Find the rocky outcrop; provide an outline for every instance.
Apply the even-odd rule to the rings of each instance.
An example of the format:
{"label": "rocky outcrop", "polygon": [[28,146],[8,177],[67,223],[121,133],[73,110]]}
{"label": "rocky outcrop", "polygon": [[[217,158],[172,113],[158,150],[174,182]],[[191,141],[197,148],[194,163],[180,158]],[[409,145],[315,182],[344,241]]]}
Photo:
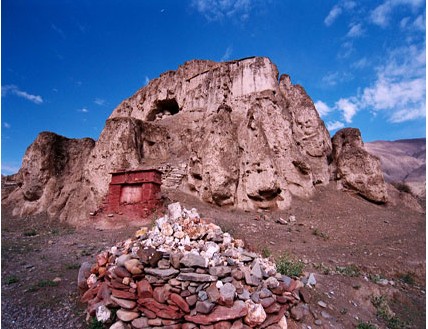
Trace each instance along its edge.
{"label": "rocky outcrop", "polygon": [[337,181],[339,186],[355,191],[368,200],[384,204],[387,200],[387,187],[384,180],[379,158],[372,155],[365,150],[359,129],[351,128],[345,128],[338,131],[332,138],[333,148],[332,156],[334,163],[333,178]]}
{"label": "rocky outcrop", "polygon": [[[93,140],[88,138],[80,139],[69,139],[50,132],[41,132],[31,146],[27,149],[22,162],[22,166],[15,178],[15,181],[18,186],[7,198],[7,202],[14,206],[13,214],[19,216],[24,216],[46,210],[49,216],[60,216],[72,199],[81,194],[80,186],[83,182],[82,169],[88,160],[90,152],[94,148],[95,144]],[[85,194],[81,197],[85,198]]]}
{"label": "rocky outcrop", "polygon": [[[79,193],[70,193],[49,213],[60,214],[60,218],[77,222],[102,205],[107,192],[111,172],[152,167],[165,171],[163,188],[177,189],[196,196],[204,201],[222,206],[253,210],[263,209],[268,210],[289,208],[293,195],[308,198],[312,195],[317,184],[327,184],[330,179],[330,168],[328,163],[332,150],[330,137],[310,98],[301,86],[292,84],[289,76],[283,75],[278,79],[278,69],[268,58],[253,57],[222,63],[198,60],[187,62],[175,71],[166,72],[120,104],[111,114],[98,140],[88,148],[84,146],[80,161],[74,164],[73,177],[79,177]],[[40,170],[39,179],[28,182],[18,194],[22,196],[19,207],[34,212],[47,211],[49,199],[44,203],[37,201],[49,179],[40,161],[29,162],[25,161],[21,170],[34,172]],[[364,184],[378,183],[366,177],[359,180],[359,189],[363,190]],[[344,167],[345,155],[338,156],[338,174]],[[61,172],[60,177],[68,177],[69,171]],[[344,186],[356,187],[348,181]],[[42,143],[42,138],[31,149]],[[370,193],[367,199],[374,200]],[[365,187],[368,191],[374,187]],[[33,157],[40,157],[37,152]]]}
{"label": "rocky outcrop", "polygon": [[[165,133],[153,139],[153,132],[143,132],[141,139],[151,141],[144,144],[144,163],[157,164],[162,161],[171,165],[185,159],[188,166],[187,177],[176,187],[197,196],[202,200],[224,206],[231,206],[247,209],[283,209],[289,206],[293,194],[308,198],[313,192],[315,184],[326,184],[329,180],[327,157],[332,150],[329,135],[312,102],[302,87],[293,85],[288,76],[283,75],[278,83],[278,70],[269,59],[257,57],[223,63],[216,63],[208,61],[192,61],[186,63],[177,70],[165,73],[117,107],[109,119],[135,118],[158,129],[166,129]],[[101,169],[103,159],[95,157],[94,166]],[[105,184],[98,189],[105,190]]]}

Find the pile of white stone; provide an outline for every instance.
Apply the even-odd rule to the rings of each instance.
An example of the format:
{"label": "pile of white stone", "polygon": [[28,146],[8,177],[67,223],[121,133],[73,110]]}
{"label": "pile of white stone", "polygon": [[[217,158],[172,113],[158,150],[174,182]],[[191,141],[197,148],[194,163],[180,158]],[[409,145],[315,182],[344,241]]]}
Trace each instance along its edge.
{"label": "pile of white stone", "polygon": [[88,304],[87,311],[88,317],[95,317],[107,327],[114,329],[123,328],[146,328],[153,327],[177,329],[208,328],[218,329],[261,328],[287,328],[287,317],[293,313],[293,309],[300,301],[299,290],[303,285],[301,281],[277,273],[275,263],[255,253],[245,250],[243,241],[232,237],[218,226],[201,219],[195,209],[189,210],[183,209],[178,202],[168,205],[168,214],[158,219],[154,228],[149,231],[145,228],[138,231],[135,237],[117,244],[109,250],[97,255],[95,264],[83,263],[79,271],[78,284],[83,293],[81,300]]}

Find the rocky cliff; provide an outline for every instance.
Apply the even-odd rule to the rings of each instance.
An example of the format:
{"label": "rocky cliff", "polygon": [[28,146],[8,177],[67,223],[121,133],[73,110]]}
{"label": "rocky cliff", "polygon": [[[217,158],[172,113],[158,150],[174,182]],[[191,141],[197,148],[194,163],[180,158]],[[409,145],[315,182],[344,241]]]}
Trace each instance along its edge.
{"label": "rocky cliff", "polygon": [[[20,171],[21,185],[7,200],[18,201],[15,212],[25,214],[47,210],[52,215],[74,222],[86,218],[88,213],[100,207],[107,192],[111,171],[156,167],[164,172],[164,188],[178,189],[196,196],[204,201],[222,206],[258,210],[286,209],[294,196],[310,198],[317,184],[327,184],[331,179],[343,182],[342,187],[356,190],[367,199],[382,202],[386,201],[386,191],[380,169],[375,159],[367,166],[362,162],[366,157],[359,132],[336,143],[341,150],[332,153],[331,139],[310,98],[301,86],[293,85],[288,75],[278,76],[278,69],[268,58],[254,57],[222,63],[198,60],[189,61],[174,71],[166,72],[120,104],[109,117],[98,141],[72,141],[83,145],[78,159],[73,160],[74,148],[63,148],[67,160],[59,160],[59,169],[43,162],[56,163],[56,147],[47,146],[46,154],[41,154],[39,145],[52,143],[40,136],[27,151]],[[356,184],[344,168],[347,161],[356,161],[353,170],[359,172]],[[350,156],[356,148],[359,152],[356,157]],[[374,190],[367,185],[381,186]],[[360,143],[349,142],[355,137]],[[60,140],[64,137],[51,137]]]}

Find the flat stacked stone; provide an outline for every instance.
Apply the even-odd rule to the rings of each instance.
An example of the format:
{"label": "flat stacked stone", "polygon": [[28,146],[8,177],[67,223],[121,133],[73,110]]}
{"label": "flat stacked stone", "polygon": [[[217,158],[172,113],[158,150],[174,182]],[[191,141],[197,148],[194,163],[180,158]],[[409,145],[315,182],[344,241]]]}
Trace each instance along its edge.
{"label": "flat stacked stone", "polygon": [[287,328],[286,318],[300,301],[299,290],[303,286],[302,282],[277,273],[275,264],[257,254],[245,250],[242,240],[236,239],[223,232],[219,226],[201,219],[195,209],[190,210],[182,209],[178,202],[168,206],[168,214],[158,219],[154,228],[149,231],[143,229],[137,232],[135,237],[119,243],[110,249],[99,254],[95,263],[89,267],[87,262],[83,264],[78,277],[78,285],[83,293],[81,298],[82,302],[87,303],[87,314],[106,324],[106,328],[137,328],[160,327],[175,329],[210,328],[218,329],[241,328]]}

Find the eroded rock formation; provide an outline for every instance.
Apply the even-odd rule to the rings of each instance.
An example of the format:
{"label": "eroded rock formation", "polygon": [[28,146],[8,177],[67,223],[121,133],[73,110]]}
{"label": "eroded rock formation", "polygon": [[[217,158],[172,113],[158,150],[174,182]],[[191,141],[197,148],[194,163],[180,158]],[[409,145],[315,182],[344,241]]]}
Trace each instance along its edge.
{"label": "eroded rock formation", "polygon": [[345,128],[338,131],[332,138],[333,148],[332,156],[334,161],[333,162],[335,167],[333,171],[334,179],[338,181],[341,187],[354,190],[364,197],[372,201],[382,203],[387,202],[387,187],[384,181],[383,175],[379,158],[367,152],[364,147],[359,129],[353,128]]}
{"label": "eroded rock formation", "polygon": [[[19,186],[9,196],[6,201],[14,206],[13,215],[22,216],[45,211],[51,216],[55,216],[67,211],[72,205],[70,201],[78,197],[85,201],[89,195],[81,195],[82,173],[82,169],[87,161],[90,153],[95,145],[95,141],[89,138],[79,139],[69,139],[50,132],[41,132],[31,146],[27,149],[22,162],[22,166],[15,179]],[[79,208],[85,208],[84,202]]]}
{"label": "eroded rock formation", "polygon": [[[44,142],[40,137],[28,150],[20,172],[40,172],[35,180],[26,179],[21,188],[12,194],[15,201],[21,196],[18,213],[23,214],[48,210],[50,214],[75,222],[86,217],[89,212],[98,209],[106,196],[111,172],[152,166],[164,171],[164,188],[178,189],[196,196],[205,201],[219,205],[244,209],[284,209],[288,207],[293,196],[310,197],[316,184],[327,184],[330,180],[330,167],[328,163],[332,150],[330,136],[312,101],[301,86],[292,84],[288,75],[282,75],[278,80],[278,69],[268,58],[255,57],[221,63],[197,60],[187,62],[175,71],[166,72],[120,104],[111,114],[97,142],[81,141],[83,151],[79,152],[80,160],[73,161],[61,171],[43,170],[42,157],[36,146]],[[361,172],[358,185],[347,180],[343,186],[355,188],[369,200],[386,201],[383,197],[373,197],[371,189],[364,184],[382,184],[382,176],[371,180],[372,171]],[[55,176],[78,185],[78,193],[63,184],[64,188],[51,188],[55,195],[44,192]],[[336,152],[335,160],[339,161],[337,174],[345,170],[342,161],[359,161],[359,157],[350,159],[346,153]],[[63,199],[54,207],[50,204],[59,194]],[[27,157],[34,157],[36,161],[26,161]]]}

